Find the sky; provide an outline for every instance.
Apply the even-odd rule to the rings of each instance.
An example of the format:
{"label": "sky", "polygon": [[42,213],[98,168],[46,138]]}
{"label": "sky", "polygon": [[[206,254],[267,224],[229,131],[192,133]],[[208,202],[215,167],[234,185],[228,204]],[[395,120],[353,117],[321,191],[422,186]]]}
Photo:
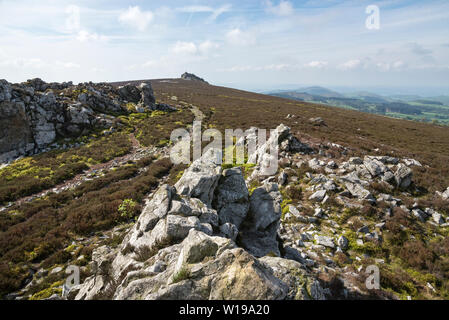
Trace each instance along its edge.
{"label": "sky", "polygon": [[301,1],[271,0],[183,0],[119,1],[115,0],[81,1],[51,0],[0,0],[0,77],[12,82],[21,82],[38,76],[46,81],[100,82],[179,77],[184,71],[193,72],[213,84],[252,90],[292,89],[296,87],[316,85],[338,88],[406,88],[434,94],[449,94],[449,1],[418,1],[406,0],[372,1],[305,0]]}

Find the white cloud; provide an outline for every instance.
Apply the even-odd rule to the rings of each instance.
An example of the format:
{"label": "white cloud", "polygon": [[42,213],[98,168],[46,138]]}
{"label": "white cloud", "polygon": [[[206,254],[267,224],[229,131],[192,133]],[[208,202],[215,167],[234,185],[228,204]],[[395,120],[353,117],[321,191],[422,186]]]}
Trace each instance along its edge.
{"label": "white cloud", "polygon": [[27,69],[32,68],[36,69],[40,69],[46,67],[47,65],[44,61],[39,58],[10,58],[12,59],[7,59],[0,61],[0,66],[7,67],[11,67]]}
{"label": "white cloud", "polygon": [[154,14],[150,11],[141,11],[138,5],[133,7],[129,7],[125,12],[121,13],[119,17],[119,21],[124,24],[132,27],[140,31],[145,31],[149,24],[154,18]]}
{"label": "white cloud", "polygon": [[328,64],[328,62],[326,61],[312,61],[304,65],[305,67],[312,68],[322,68],[327,66]]}
{"label": "white cloud", "polygon": [[226,33],[226,38],[228,42],[234,45],[242,45],[242,46],[255,44],[255,37],[249,33],[247,32],[242,31],[238,28],[236,28]]}
{"label": "white cloud", "polygon": [[75,39],[81,42],[93,41],[100,40],[105,40],[106,38],[106,37],[98,35],[97,33],[91,33],[86,30],[80,30],[77,34]]}
{"label": "white cloud", "polygon": [[172,50],[174,53],[179,54],[196,54],[198,50],[197,46],[192,42],[188,42],[178,41],[174,46]]}
{"label": "white cloud", "polygon": [[338,68],[342,70],[351,70],[359,67],[360,65],[361,67],[361,61],[357,59],[353,60],[350,60],[344,63],[339,65]]}
{"label": "white cloud", "polygon": [[216,43],[208,40],[203,42],[198,45],[198,51],[203,54],[207,54],[213,50],[219,48],[219,45]]}
{"label": "white cloud", "polygon": [[66,19],[65,23],[66,27],[69,31],[75,31],[79,30],[81,26],[80,23],[80,9],[79,7],[74,5],[69,5],[71,6],[67,6],[65,11],[68,16]]}
{"label": "white cloud", "polygon": [[210,18],[210,19],[214,20],[218,18],[218,17],[224,13],[229,12],[232,6],[228,4],[223,6],[222,6],[214,10]]}
{"label": "white cloud", "polygon": [[77,69],[81,68],[81,65],[72,62],[68,62],[56,61],[56,65],[67,69]]}
{"label": "white cloud", "polygon": [[45,61],[39,58],[6,58],[0,62],[0,67],[12,67],[18,69],[62,69],[60,68],[67,69],[78,69],[82,66],[73,62],[66,62],[58,60],[54,62]]}
{"label": "white cloud", "polygon": [[277,6],[273,4],[270,0],[265,1],[266,7],[266,11],[272,14],[274,14],[280,16],[288,16],[293,14],[294,12],[294,8],[291,2],[282,0],[280,2]]}
{"label": "white cloud", "polygon": [[172,48],[172,52],[176,54],[193,55],[198,54],[205,55],[209,54],[212,50],[216,49],[220,46],[216,43],[208,40],[197,44],[193,42],[178,41]]}
{"label": "white cloud", "polygon": [[406,66],[406,64],[402,61],[400,60],[393,63],[393,68],[398,69]]}
{"label": "white cloud", "polygon": [[217,71],[224,72],[237,72],[258,71],[282,71],[293,70],[298,69],[298,67],[294,65],[286,64],[270,64],[272,65],[254,66],[235,66],[228,68],[222,68],[217,70]]}

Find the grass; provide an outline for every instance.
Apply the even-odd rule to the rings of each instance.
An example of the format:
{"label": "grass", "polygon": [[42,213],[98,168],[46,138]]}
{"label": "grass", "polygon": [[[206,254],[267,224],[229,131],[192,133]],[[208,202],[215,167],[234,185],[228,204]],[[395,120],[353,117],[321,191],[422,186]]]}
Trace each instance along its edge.
{"label": "grass", "polygon": [[[90,181],[85,182],[74,190],[69,190],[21,205],[12,208],[20,213],[19,218],[13,219],[8,219],[8,212],[1,213],[0,230],[4,230],[0,234],[0,296],[4,294],[18,289],[28,275],[28,269],[24,267],[29,263],[41,263],[45,265],[52,265],[56,263],[65,263],[71,256],[65,249],[65,244],[69,243],[79,235],[89,235],[96,231],[107,230],[116,225],[129,220],[129,215],[122,216],[118,209],[125,199],[130,199],[137,204],[132,214],[139,214],[144,196],[157,186],[160,178],[169,173],[172,165],[168,158],[155,161],[148,165],[148,161],[143,160],[111,171],[103,177]],[[147,170],[138,175],[139,168],[148,166]]]}
{"label": "grass", "polygon": [[131,143],[127,135],[123,133],[117,133],[112,135],[99,138],[85,145],[65,151],[66,150],[57,150],[17,160],[7,167],[0,170],[0,181],[2,181],[0,188],[0,204],[19,199],[52,187],[79,174],[93,165],[106,162],[116,157],[123,156],[131,151]]}
{"label": "grass", "polygon": [[[368,154],[375,154],[375,148],[379,149],[379,154],[389,154],[399,157],[415,158],[424,165],[422,177],[420,184],[430,192],[445,190],[449,184],[449,130],[445,127],[429,124],[388,118],[383,116],[336,108],[327,106],[294,101],[286,99],[221,87],[204,85],[193,82],[179,80],[175,83],[161,82],[155,80],[151,82],[157,97],[162,102],[170,103],[170,96],[176,95],[179,101],[185,101],[198,107],[206,116],[204,127],[212,126],[219,129],[223,134],[225,129],[239,129],[246,130],[253,126],[268,129],[273,129],[281,123],[287,124],[300,139],[319,141],[327,140],[350,148],[350,155],[362,156]],[[315,127],[307,120],[314,117],[320,117],[324,119],[328,127]],[[294,114],[296,118],[286,119],[287,114]]]}
{"label": "grass", "polygon": [[173,275],[173,283],[177,283],[187,279],[190,278],[191,272],[190,274],[190,270],[187,267],[183,266],[177,273]]}

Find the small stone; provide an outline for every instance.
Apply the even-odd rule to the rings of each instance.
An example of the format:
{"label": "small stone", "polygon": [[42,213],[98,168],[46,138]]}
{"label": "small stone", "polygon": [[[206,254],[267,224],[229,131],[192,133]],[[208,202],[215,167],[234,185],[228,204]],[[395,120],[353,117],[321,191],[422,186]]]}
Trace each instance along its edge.
{"label": "small stone", "polygon": [[322,202],[326,195],[326,190],[321,190],[317,191],[309,197],[309,200],[318,202]]}

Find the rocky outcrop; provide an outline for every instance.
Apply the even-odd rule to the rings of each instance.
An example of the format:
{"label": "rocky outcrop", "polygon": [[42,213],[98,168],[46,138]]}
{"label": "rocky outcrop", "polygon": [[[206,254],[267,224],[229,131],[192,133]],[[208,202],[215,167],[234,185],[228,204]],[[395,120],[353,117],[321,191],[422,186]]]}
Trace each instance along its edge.
{"label": "rocky outcrop", "polygon": [[[289,153],[299,153],[306,154],[313,153],[313,149],[306,144],[301,142],[290,132],[290,128],[282,124],[272,131],[268,140],[263,144],[258,146],[255,152],[249,154],[248,163],[256,164],[255,170],[253,171],[252,178],[261,178],[273,175],[277,172],[272,172],[273,164],[276,170],[277,169],[278,161],[278,156],[282,157]],[[246,131],[246,141],[247,145],[251,141],[257,141],[257,128],[252,128]],[[274,150],[278,154],[273,154]]]}
{"label": "rocky outcrop", "polygon": [[248,213],[248,218],[243,227],[238,240],[241,245],[250,253],[257,257],[262,257],[268,254],[278,256],[280,256],[279,245],[277,238],[277,233],[280,224],[282,196],[279,191],[277,184],[272,183],[268,183],[261,187],[256,189],[250,197],[250,209]]}
{"label": "rocky outcrop", "polygon": [[[40,79],[34,79],[20,84],[12,84],[4,80],[0,80],[0,162],[6,162],[22,155],[30,155],[45,150],[58,138],[72,137],[87,134],[92,128],[109,128],[113,126],[116,115],[128,112],[161,110],[168,112],[176,110],[175,108],[164,104],[156,104],[151,84],[143,83],[139,86],[127,85],[117,88],[111,85],[103,83],[98,84],[90,83],[85,83],[75,86],[71,83],[46,83]],[[135,110],[129,110],[128,103],[135,104]]]}
{"label": "rocky outcrop", "polygon": [[[302,264],[281,258],[277,236],[280,223],[282,199],[277,184],[269,183],[249,194],[240,169],[235,168],[222,171],[221,166],[214,163],[215,152],[211,150],[188,168],[174,187],[163,185],[156,191],[133,227],[125,237],[118,249],[112,250],[107,247],[100,247],[93,255],[95,273],[80,286],[73,288],[68,296],[77,299],[96,299],[108,294],[107,298],[124,299],[286,299],[296,297],[298,271],[288,276],[279,274],[279,268],[302,268]],[[257,259],[267,255],[279,256],[276,261]],[[276,272],[271,266],[276,266]]]}
{"label": "rocky outcrop", "polygon": [[199,77],[194,74],[186,72],[185,73],[181,75],[181,79],[192,81],[199,81],[208,84],[204,79]]}

